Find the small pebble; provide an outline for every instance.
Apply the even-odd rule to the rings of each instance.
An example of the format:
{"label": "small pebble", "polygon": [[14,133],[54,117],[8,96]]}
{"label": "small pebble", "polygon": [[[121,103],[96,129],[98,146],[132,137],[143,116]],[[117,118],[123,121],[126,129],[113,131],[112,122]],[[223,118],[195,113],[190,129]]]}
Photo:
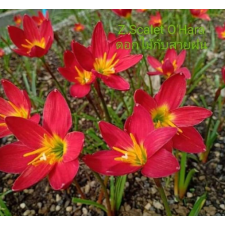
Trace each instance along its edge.
{"label": "small pebble", "polygon": [[50,210],[52,212],[54,212],[56,207],[55,205],[51,205]]}
{"label": "small pebble", "polygon": [[220,144],[219,143],[215,143],[214,146],[219,148],[220,146]]}
{"label": "small pebble", "polygon": [[82,208],[83,215],[87,216],[86,215],[88,214],[88,210],[86,208]]}
{"label": "small pebble", "polygon": [[91,181],[90,184],[91,187],[95,187],[96,185],[96,181]]}
{"label": "small pebble", "polygon": [[37,205],[40,210],[42,206],[42,203],[40,202],[38,202]]}
{"label": "small pebble", "polygon": [[128,179],[132,179],[133,178],[133,174],[128,174]]}
{"label": "small pebble", "polygon": [[124,206],[125,210],[126,212],[127,210],[127,212],[131,210],[131,206],[128,204],[127,204]]}
{"label": "small pebble", "polygon": [[151,208],[151,204],[149,203],[147,203],[144,208],[147,210],[149,210]]}
{"label": "small pebble", "polygon": [[151,188],[150,189],[151,194],[155,194],[157,191],[157,189],[153,187]]}
{"label": "small pebble", "polygon": [[26,210],[23,214],[24,216],[28,216],[30,214],[30,210]]}
{"label": "small pebble", "polygon": [[189,192],[187,192],[187,196],[188,198],[192,198],[193,196],[193,194]]}
{"label": "small pebble", "polygon": [[58,204],[56,207],[56,211],[59,211],[61,208]]}
{"label": "small pebble", "polygon": [[85,194],[88,194],[89,192],[91,187],[89,183],[87,184],[86,185],[84,189]]}
{"label": "small pebble", "polygon": [[32,194],[34,191],[34,189],[29,189],[28,192],[30,194]]}
{"label": "small pebble", "polygon": [[59,202],[61,199],[61,197],[58,193],[56,196],[56,202]]}
{"label": "small pebble", "polygon": [[143,181],[147,180],[147,177],[143,176],[141,178],[142,182]]}
{"label": "small pebble", "polygon": [[205,176],[201,175],[203,176],[199,176],[199,180],[201,181],[205,180]]}
{"label": "small pebble", "polygon": [[164,208],[164,206],[159,202],[155,200],[153,202],[153,206],[157,209],[163,210]]}
{"label": "small pebble", "polygon": [[30,213],[31,215],[35,215],[36,214],[35,210],[31,210]]}
{"label": "small pebble", "polygon": [[24,209],[26,206],[26,204],[25,203],[21,203],[20,206],[20,208]]}
{"label": "small pebble", "polygon": [[225,205],[223,204],[221,204],[219,205],[221,209],[225,210]]}
{"label": "small pebble", "polygon": [[69,212],[71,212],[73,208],[72,206],[68,206],[67,208],[66,206],[66,211]]}

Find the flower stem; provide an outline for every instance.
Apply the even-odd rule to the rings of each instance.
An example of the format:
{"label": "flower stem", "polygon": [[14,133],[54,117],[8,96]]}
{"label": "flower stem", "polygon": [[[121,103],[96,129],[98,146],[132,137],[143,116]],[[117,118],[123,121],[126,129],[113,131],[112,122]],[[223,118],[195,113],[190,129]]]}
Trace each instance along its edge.
{"label": "flower stem", "polygon": [[163,187],[162,187],[160,178],[154,178],[154,181],[158,189],[162,200],[166,211],[166,215],[168,216],[172,216],[172,214],[168,203],[167,198],[164,191]]}
{"label": "flower stem", "polygon": [[111,119],[108,111],[106,103],[102,94],[101,91],[99,80],[97,80],[96,79],[95,84],[94,86],[96,90],[101,101],[105,112],[106,118],[107,121],[111,123]]}
{"label": "flower stem", "polygon": [[103,180],[102,179],[99,174],[93,171],[94,176],[97,178],[101,185],[102,189],[104,192],[104,193],[106,200],[107,210],[108,216],[113,216],[114,214],[111,209],[111,206],[108,192]]}
{"label": "flower stem", "polygon": [[88,93],[86,96],[87,99],[92,106],[96,114],[101,121],[101,117],[96,108],[94,103],[91,98],[90,94]]}
{"label": "flower stem", "polygon": [[74,180],[73,184],[74,183],[79,194],[80,194],[82,199],[86,199],[85,195],[81,189],[80,185],[79,184],[75,178]]}
{"label": "flower stem", "polygon": [[[101,191],[99,195],[98,202],[100,204],[101,204],[104,193],[103,189],[101,189]],[[106,187],[109,179],[109,176],[105,176],[104,180],[104,184]]]}

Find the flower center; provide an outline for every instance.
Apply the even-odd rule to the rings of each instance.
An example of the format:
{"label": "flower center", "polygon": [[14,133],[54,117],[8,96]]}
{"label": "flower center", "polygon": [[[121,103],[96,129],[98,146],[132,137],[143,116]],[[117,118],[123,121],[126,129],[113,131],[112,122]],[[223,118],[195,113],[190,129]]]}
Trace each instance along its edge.
{"label": "flower center", "polygon": [[40,39],[42,40],[35,40],[32,42],[31,42],[27,39],[24,40],[28,43],[26,44],[22,44],[21,46],[28,49],[27,52],[29,53],[33,47],[37,46],[43,49],[45,49],[46,45],[44,36],[43,38]]}
{"label": "flower center", "polygon": [[[173,121],[175,117],[172,113],[171,114],[167,105],[163,105],[154,109],[150,112],[153,120],[154,126],[157,130],[157,128],[168,127],[177,127],[173,122]],[[179,128],[177,129],[179,130],[177,131],[182,132]]]}
{"label": "flower center", "polygon": [[75,70],[77,71],[78,77],[75,77],[75,79],[80,83],[78,84],[84,85],[89,82],[90,78],[91,80],[92,72],[86,71],[87,70],[80,71],[75,65]]}
{"label": "flower center", "polygon": [[120,157],[115,158],[114,160],[119,161],[120,161],[131,164],[133,166],[141,166],[145,164],[147,160],[147,154],[146,150],[143,145],[143,143],[141,144],[137,143],[137,142],[133,134],[130,134],[131,139],[133,143],[133,147],[125,150],[115,147],[113,147],[113,151],[114,150],[122,153],[125,154]]}
{"label": "flower center", "polygon": [[32,155],[37,155],[32,161],[27,164],[29,165],[33,165],[35,166],[42,162],[45,162],[51,165],[55,163],[55,162],[59,162],[62,161],[64,153],[66,152],[67,146],[66,142],[62,140],[59,136],[55,135],[54,135],[50,137],[47,135],[45,135],[43,140],[42,147],[38,149],[28,153],[24,154],[24,158],[25,157]]}
{"label": "flower center", "polygon": [[8,116],[12,116],[25,118],[25,119],[29,118],[29,111],[24,108],[23,107],[19,108],[12,103],[13,102],[8,101],[8,102],[12,107],[12,111],[7,113],[7,115],[0,114],[0,117],[4,118],[3,119],[7,117]]}
{"label": "flower center", "polygon": [[96,58],[94,64],[94,66],[95,70],[101,74],[105,75],[107,76],[115,73],[115,68],[114,68],[119,61],[119,59],[115,60],[117,53],[115,53],[111,59],[107,59],[107,56],[106,51],[103,56],[103,58]]}

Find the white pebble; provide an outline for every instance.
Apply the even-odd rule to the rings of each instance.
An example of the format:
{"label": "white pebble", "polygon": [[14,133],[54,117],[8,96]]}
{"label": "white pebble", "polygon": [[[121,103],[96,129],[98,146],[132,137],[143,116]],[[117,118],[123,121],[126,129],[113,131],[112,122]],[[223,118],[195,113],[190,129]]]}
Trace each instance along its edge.
{"label": "white pebble", "polygon": [[26,206],[26,204],[25,203],[21,203],[20,206],[20,208],[24,209]]}
{"label": "white pebble", "polygon": [[30,210],[26,210],[23,214],[24,216],[28,216],[30,214]]}
{"label": "white pebble", "polygon": [[159,202],[155,200],[153,202],[153,206],[157,209],[163,210],[164,208],[164,206]]}
{"label": "white pebble", "polygon": [[71,212],[73,208],[71,207],[73,206],[68,206],[67,208],[66,206],[66,211],[69,212]]}
{"label": "white pebble", "polygon": [[86,208],[82,208],[83,215],[87,215],[88,213],[87,209]]}
{"label": "white pebble", "polygon": [[59,211],[61,208],[58,204],[56,207],[56,211]]}
{"label": "white pebble", "polygon": [[145,206],[145,209],[148,210],[151,208],[151,204],[149,203],[148,202]]}

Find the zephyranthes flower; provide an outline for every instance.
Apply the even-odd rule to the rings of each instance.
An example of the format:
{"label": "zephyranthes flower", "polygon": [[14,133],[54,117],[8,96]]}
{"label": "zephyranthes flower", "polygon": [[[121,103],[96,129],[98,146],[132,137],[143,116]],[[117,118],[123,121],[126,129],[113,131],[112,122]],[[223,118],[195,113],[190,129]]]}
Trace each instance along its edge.
{"label": "zephyranthes flower", "polygon": [[5,146],[0,149],[0,170],[10,173],[21,173],[15,182],[12,189],[18,191],[27,188],[36,183],[48,175],[50,183],[53,189],[57,190],[66,188],[70,185],[78,170],[79,166],[78,157],[82,149],[84,138],[83,132],[74,132],[68,133],[68,131],[71,127],[72,123],[72,117],[68,106],[62,95],[57,90],[53,90],[48,96],[44,107],[43,116],[43,122],[42,127],[32,121],[16,117],[8,117],[5,119],[8,126],[12,133],[16,136],[19,141]]}
{"label": "zephyranthes flower", "polygon": [[170,127],[176,127],[178,130],[177,135],[174,136],[171,142],[171,146],[172,146],[176,149],[190,153],[199,153],[205,151],[205,145],[201,136],[198,132],[193,126],[199,124],[206,118],[211,116],[212,112],[204,108],[192,106],[179,107],[185,95],[186,91],[186,83],[184,75],[174,75],[174,76],[165,81],[162,85],[159,92],[155,96],[154,98],[152,97],[142,90],[136,90],[134,97],[136,103],[141,105],[148,111],[152,118],[154,123],[155,128]]}
{"label": "zephyranthes flower", "polygon": [[156,15],[155,16],[153,15],[150,16],[149,25],[152,25],[154,27],[158,27],[162,25],[162,19],[160,13],[161,12],[156,12]]}
{"label": "zephyranthes flower", "polygon": [[85,26],[83,24],[79,23],[75,23],[74,27],[74,31],[80,32],[84,30],[85,28]]}
{"label": "zephyranthes flower", "polygon": [[23,18],[23,30],[17,27],[13,26],[9,26],[8,29],[9,35],[13,43],[16,45],[17,49],[13,49],[13,51],[20,55],[26,56],[29,57],[41,57],[45,55],[48,51],[53,43],[54,37],[52,26],[50,20],[46,20],[38,27],[35,23],[32,18],[27,15],[26,14]]}
{"label": "zephyranthes flower", "polygon": [[175,50],[176,49],[168,49],[162,62],[160,62],[155,58],[151,56],[148,56],[148,59],[147,57],[149,64],[156,70],[152,72],[148,72],[148,75],[152,76],[157,75],[163,75],[167,78],[168,78],[173,75],[179,73],[183,74],[186,78],[187,79],[189,79],[191,76],[190,71],[185,67],[181,67],[184,62],[186,55],[186,50],[182,50],[180,54],[178,56],[177,54]]}
{"label": "zephyranthes flower", "polygon": [[[91,84],[95,81],[95,76],[92,72],[84,70],[80,65],[77,60],[74,54],[74,52],[68,51],[67,50],[64,54],[64,61],[65,67],[62,67],[58,68],[59,72],[69,81],[75,83],[75,84],[71,86],[70,90],[70,94],[74,97],[78,97],[79,98],[83,97],[89,93],[91,88]],[[72,47],[74,50],[73,46],[73,42]]]}
{"label": "zephyranthes flower", "polygon": [[17,27],[20,27],[22,23],[23,17],[19,14],[17,15],[15,15],[13,19]]}
{"label": "zephyranthes flower", "polygon": [[224,22],[224,26],[218,26],[215,28],[218,38],[223,39],[225,39],[225,24]]}
{"label": "zephyranthes flower", "polygon": [[10,135],[12,133],[8,128],[7,124],[5,122],[5,118],[9,116],[21,117],[22,118],[29,119],[37,123],[38,123],[40,119],[40,115],[36,114],[31,117],[31,104],[27,92],[18,88],[13,84],[7,80],[1,80],[1,83],[3,87],[6,97],[7,95],[8,101],[2,98],[0,98],[0,138]]}
{"label": "zephyranthes flower", "polygon": [[99,124],[100,129],[102,136],[111,150],[98,151],[92,155],[86,155],[83,159],[86,164],[93,170],[101,174],[119,176],[134,172],[141,169],[143,175],[154,178],[164,177],[173,174],[179,170],[179,165],[175,157],[168,151],[161,148],[176,134],[177,130],[176,128],[163,128],[154,130],[154,126],[149,113],[140,105],[134,107],[134,112],[132,116],[127,119],[125,126],[124,131],[109,123],[102,121]]}
{"label": "zephyranthes flower", "polygon": [[[131,51],[132,42],[131,35],[129,34],[116,38],[114,41],[110,42],[108,41],[101,22],[96,25],[92,37],[91,46],[87,48],[83,46],[76,42],[73,45],[73,50],[76,57],[81,66],[87,71],[91,71],[107,85],[108,87],[119,90],[127,90],[130,88],[129,84],[126,80],[116,74],[121,72],[133,66],[141,60],[142,55],[130,55]],[[125,49],[125,42],[128,46]],[[120,48],[116,47],[119,43]]]}
{"label": "zephyranthes flower", "polygon": [[49,15],[48,11],[46,11],[46,15],[42,15],[44,14],[40,11],[38,11],[38,16],[32,16],[32,18],[37,25],[38,26],[40,27],[45,20],[49,20]]}
{"label": "zephyranthes flower", "polygon": [[130,18],[131,16],[132,9],[112,9],[112,11],[116,14],[121,17]]}
{"label": "zephyranthes flower", "polygon": [[197,18],[199,18],[205,20],[210,21],[211,19],[207,13],[208,9],[190,9],[190,11],[192,15],[193,16]]}

